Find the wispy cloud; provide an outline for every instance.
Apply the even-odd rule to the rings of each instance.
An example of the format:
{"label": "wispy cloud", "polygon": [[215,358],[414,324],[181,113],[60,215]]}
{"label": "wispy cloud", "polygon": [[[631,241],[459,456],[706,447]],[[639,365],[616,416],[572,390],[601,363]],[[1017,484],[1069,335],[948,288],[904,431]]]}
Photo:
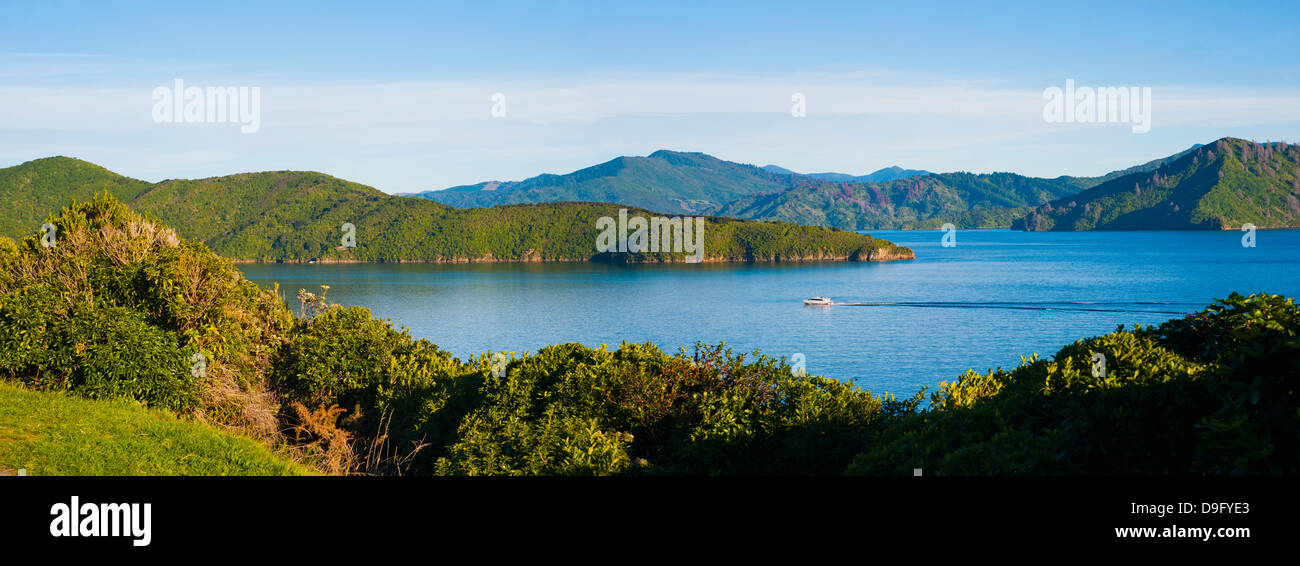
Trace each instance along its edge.
{"label": "wispy cloud", "polygon": [[[239,80],[239,74],[212,67],[181,78],[193,86],[256,86],[262,88],[261,131],[241,136],[237,126],[224,124],[161,124],[151,121],[152,88],[171,83],[152,72],[153,62],[72,55],[0,56],[0,158],[4,165],[50,154],[72,153],[133,175],[155,178],[212,175],[259,169],[312,168],[367,183],[391,192],[423,190],[489,179],[516,179],[542,172],[563,172],[626,153],[644,154],[659,148],[704,151],[740,161],[778,163],[796,170],[862,172],[893,164],[937,170],[1013,170],[1030,174],[1091,174],[1120,163],[1156,157],[1220,135],[1267,136],[1299,131],[1300,92],[1283,89],[1268,91],[1189,85],[1151,85],[1153,92],[1153,130],[1136,136],[1125,125],[1045,124],[1041,89],[987,79],[936,78],[893,71],[826,72],[785,77],[650,75],[525,81],[316,83]],[[805,95],[807,118],[791,117],[792,94]],[[493,93],[506,94],[506,117],[492,118]]]}

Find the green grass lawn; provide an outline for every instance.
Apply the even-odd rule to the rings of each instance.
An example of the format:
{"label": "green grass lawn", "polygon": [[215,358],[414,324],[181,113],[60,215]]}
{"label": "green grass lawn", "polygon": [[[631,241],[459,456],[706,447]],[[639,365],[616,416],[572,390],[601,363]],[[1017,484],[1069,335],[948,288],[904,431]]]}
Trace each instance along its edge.
{"label": "green grass lawn", "polygon": [[13,383],[0,381],[0,469],[24,469],[31,475],[302,475],[311,471],[274,454],[265,446],[253,440],[225,433],[205,424],[182,420],[167,412],[147,409],[129,401],[90,400],[61,393],[33,392]]}

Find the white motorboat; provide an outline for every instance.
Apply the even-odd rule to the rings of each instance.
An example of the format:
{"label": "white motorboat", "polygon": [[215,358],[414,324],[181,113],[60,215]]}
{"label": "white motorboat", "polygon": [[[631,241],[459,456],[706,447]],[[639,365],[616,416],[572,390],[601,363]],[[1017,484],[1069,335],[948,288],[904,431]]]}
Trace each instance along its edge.
{"label": "white motorboat", "polygon": [[809,306],[829,306],[834,304],[833,300],[829,298],[825,297],[811,297],[813,298],[803,300],[804,305]]}

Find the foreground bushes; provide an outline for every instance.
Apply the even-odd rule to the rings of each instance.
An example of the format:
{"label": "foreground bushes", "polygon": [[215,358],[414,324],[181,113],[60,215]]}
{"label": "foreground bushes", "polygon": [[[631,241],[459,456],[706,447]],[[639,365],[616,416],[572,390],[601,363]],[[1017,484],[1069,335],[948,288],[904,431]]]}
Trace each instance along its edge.
{"label": "foreground bushes", "polygon": [[172,230],[134,212],[110,196],[101,196],[88,203],[68,206],[47,221],[55,227],[53,247],[44,246],[39,232],[8,248],[0,248],[0,375],[42,390],[72,391],[94,398],[127,398],[154,407],[190,414],[226,428],[268,438],[277,435],[276,403],[267,386],[270,355],[279,348],[292,315],[279,296],[243,279],[237,269],[196,241],[181,241]]}
{"label": "foreground bushes", "polygon": [[[1199,313],[1152,328],[1139,328],[1081,341],[1064,348],[1051,360],[1027,360],[1014,371],[970,372],[933,394],[931,410],[913,412],[882,432],[874,446],[855,459],[848,472],[859,474],[906,474],[918,466],[932,474],[1300,474],[1300,411],[1295,388],[1300,376],[1300,311],[1289,298],[1264,294],[1247,297],[1235,295]],[[1098,352],[1107,358],[1105,377],[1093,377],[1092,356]]]}
{"label": "foreground bushes", "polygon": [[668,356],[652,345],[624,345],[614,352],[571,344],[553,346],[513,361],[483,356],[462,364],[427,342],[372,319],[364,308],[333,306],[314,318],[303,320],[278,359],[276,374],[288,401],[305,406],[340,406],[336,425],[369,449],[382,437],[384,454],[357,457],[360,470],[481,475],[659,473],[838,473],[862,447],[862,439],[882,404],[875,397],[837,381],[792,375],[789,366],[764,357],[751,361],[720,348],[698,348],[694,356]]}
{"label": "foreground bushes", "polygon": [[[420,454],[431,442],[435,448],[451,441],[458,422],[452,400],[463,402],[473,389],[465,389],[481,372],[463,364],[426,340],[412,340],[406,330],[396,330],[386,321],[373,319],[366,308],[325,305],[323,296],[304,306],[305,314],[291,328],[291,337],[274,357],[274,373],[278,392],[288,404],[282,419],[299,429],[304,421],[303,409],[315,412],[313,442],[342,434],[355,443],[319,454],[325,460],[339,460],[338,449],[353,453],[352,457],[345,458],[348,470],[369,473],[397,473],[411,467],[418,456],[426,469],[428,454]],[[321,422],[320,415],[328,415],[328,422]]]}
{"label": "foreground bushes", "polygon": [[[364,309],[334,307],[291,340],[299,376],[318,375],[328,381],[302,389],[296,376],[284,382],[303,401],[351,406],[358,415],[389,415],[389,429],[352,426],[351,433],[362,439],[385,433],[422,450],[407,460],[407,473],[465,474],[910,474],[917,467],[929,474],[1286,474],[1300,473],[1300,422],[1295,387],[1300,370],[1300,308],[1279,295],[1234,296],[1204,311],[1154,327],[1124,330],[1066,345],[1051,359],[1028,359],[1012,371],[969,372],[929,396],[900,401],[878,398],[836,380],[795,376],[783,362],[734,354],[719,346],[668,356],[652,345],[624,345],[614,351],[566,343],[494,367],[487,355],[462,364],[428,344],[370,319]],[[1105,371],[1094,374],[1094,355],[1105,357]],[[347,354],[309,354],[312,345]]]}
{"label": "foreground bushes", "polygon": [[440,473],[491,474],[606,474],[623,472],[681,474],[758,473],[836,473],[858,448],[881,404],[875,397],[840,382],[814,377],[795,377],[786,364],[763,357],[751,361],[718,347],[698,347],[694,355],[666,356],[652,344],[623,346],[612,352],[570,344],[544,348],[537,355],[513,362],[498,375],[486,375],[481,388],[482,404],[463,419],[458,440],[436,466]]}

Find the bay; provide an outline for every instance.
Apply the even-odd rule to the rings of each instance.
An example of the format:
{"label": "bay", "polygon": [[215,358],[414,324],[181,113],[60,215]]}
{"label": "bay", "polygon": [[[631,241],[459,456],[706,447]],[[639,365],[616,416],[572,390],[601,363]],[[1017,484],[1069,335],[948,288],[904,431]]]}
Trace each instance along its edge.
{"label": "bay", "polygon": [[[851,381],[873,392],[904,396],[955,378],[967,369],[1012,368],[1032,352],[1048,357],[1068,342],[1113,331],[1118,325],[1153,324],[1194,311],[1230,293],[1270,292],[1300,298],[1300,230],[1259,231],[1255,247],[1243,247],[1240,232],[1092,232],[1028,233],[1005,230],[966,230],[956,233],[956,246],[944,248],[940,231],[870,231],[872,235],[914,248],[917,260],[887,263],[720,264],[629,265],[589,264],[249,264],[239,266],[250,279],[266,286],[277,281],[292,304],[295,290],[328,284],[331,302],[363,306],[462,358],[490,351],[531,352],[548,345],[570,342],[615,348],[622,342],[654,342],[666,351],[725,342],[736,351],[790,358],[800,354],[810,373]],[[832,297],[840,305],[807,308],[801,300],[816,295]]]}

